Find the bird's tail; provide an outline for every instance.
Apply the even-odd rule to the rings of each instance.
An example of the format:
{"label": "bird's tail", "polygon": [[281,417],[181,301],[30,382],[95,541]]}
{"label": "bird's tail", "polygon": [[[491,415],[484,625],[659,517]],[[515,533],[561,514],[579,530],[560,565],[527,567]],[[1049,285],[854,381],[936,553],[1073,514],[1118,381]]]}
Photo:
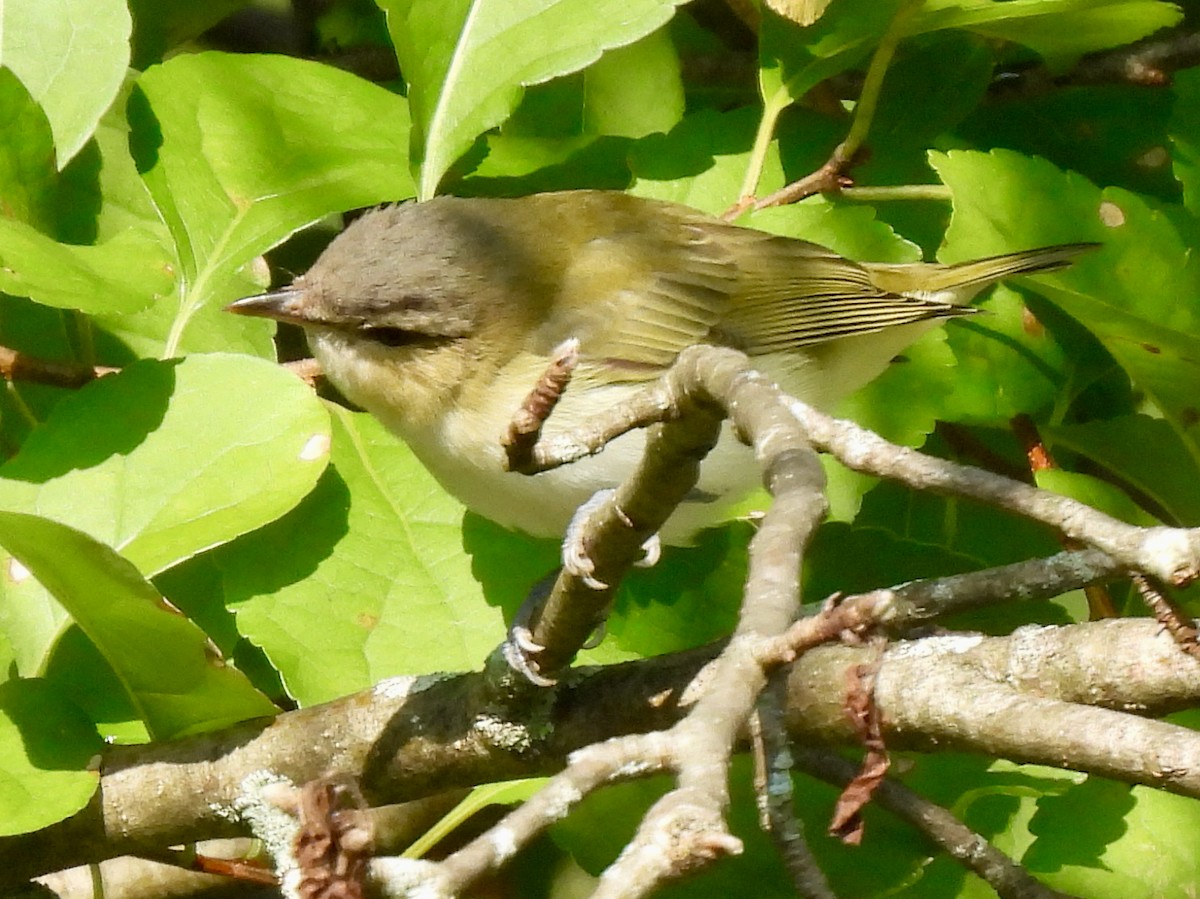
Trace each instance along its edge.
{"label": "bird's tail", "polygon": [[[1016,275],[1055,271],[1069,266],[1077,255],[1100,246],[1096,243],[1074,243],[1027,250],[942,266],[947,282],[943,287],[962,286],[989,283]],[[939,290],[939,285],[931,288]]]}
{"label": "bird's tail", "polygon": [[967,303],[986,286],[1010,276],[1054,271],[1069,266],[1076,256],[1100,245],[1095,243],[1075,243],[1033,249],[952,264],[925,263],[914,266],[866,264],[875,284],[882,289],[905,296],[937,300],[958,305]]}

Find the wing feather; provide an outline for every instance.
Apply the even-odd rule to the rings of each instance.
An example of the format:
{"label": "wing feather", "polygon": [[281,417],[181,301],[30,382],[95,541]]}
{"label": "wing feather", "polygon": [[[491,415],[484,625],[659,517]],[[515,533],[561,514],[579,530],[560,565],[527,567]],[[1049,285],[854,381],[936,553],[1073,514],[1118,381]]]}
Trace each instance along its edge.
{"label": "wing feather", "polygon": [[[569,311],[558,317],[553,340],[580,337],[582,363],[594,376],[609,380],[647,379],[658,375],[686,346],[706,342],[730,345],[754,355],[788,350],[910,323],[959,314],[962,310],[945,302],[896,294],[878,287],[868,269],[816,244],[736,227],[668,203],[661,217],[648,222],[646,215],[588,241],[578,250],[563,280],[561,307]],[[579,303],[591,304],[585,313]]]}

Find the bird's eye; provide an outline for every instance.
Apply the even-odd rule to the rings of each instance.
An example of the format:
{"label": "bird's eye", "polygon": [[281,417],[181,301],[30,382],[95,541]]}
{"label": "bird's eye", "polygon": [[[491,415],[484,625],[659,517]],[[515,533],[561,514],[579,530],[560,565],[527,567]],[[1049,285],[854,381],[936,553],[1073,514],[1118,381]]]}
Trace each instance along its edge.
{"label": "bird's eye", "polygon": [[389,347],[398,347],[414,343],[424,339],[424,335],[414,332],[395,327],[370,327],[361,329],[359,333],[366,338]]}

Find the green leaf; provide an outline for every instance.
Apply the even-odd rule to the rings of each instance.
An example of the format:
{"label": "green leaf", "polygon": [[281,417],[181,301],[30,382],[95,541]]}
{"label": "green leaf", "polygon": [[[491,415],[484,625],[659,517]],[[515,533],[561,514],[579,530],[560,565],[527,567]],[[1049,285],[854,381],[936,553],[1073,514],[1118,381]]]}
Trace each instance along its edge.
{"label": "green leaf", "polygon": [[517,135],[505,132],[488,134],[484,141],[487,155],[461,184],[464,193],[480,196],[523,196],[535,192],[578,189],[582,187],[622,190],[628,186],[630,176],[627,165],[627,156],[630,143],[628,139],[585,135],[570,137],[548,137]]}
{"label": "green leaf", "polygon": [[6,0],[0,7],[0,64],[16,73],[45,112],[53,134],[59,169],[66,165],[88,140],[101,116],[115,99],[130,60],[129,39],[132,25],[128,10],[123,0]]}
{"label": "green leaf", "polygon": [[955,129],[956,135],[969,145],[981,149],[1001,147],[1053,160],[1057,166],[1082,174],[1097,184],[1117,184],[1170,202],[1178,199],[1178,184],[1172,174],[1167,133],[1173,98],[1171,90],[1148,90],[1144,85],[1108,84],[1056,88],[1051,91],[1015,92],[1015,97],[979,105],[968,119]]}
{"label": "green leaf", "polygon": [[412,161],[420,173],[418,195],[423,199],[433,195],[447,170],[481,134],[500,124],[518,104],[522,88],[585,68],[609,49],[625,46],[647,35],[668,22],[680,0],[398,0],[380,0],[407,85],[413,116]]}
{"label": "green leaf", "polygon": [[1081,896],[1119,896],[1131,899],[1186,899],[1200,875],[1200,870],[1188,837],[1200,823],[1200,811],[1195,800],[1146,787],[1135,787],[1091,777],[1056,796],[1046,796],[1037,800],[1037,811],[1028,824],[1036,838],[1019,861],[1055,889]]}
{"label": "green leaf", "polygon": [[208,658],[206,637],[193,623],[166,607],[157,590],[130,563],[107,546],[84,533],[45,518],[14,512],[0,512],[0,544],[46,587],[72,616],[111,665],[154,739],[164,739],[199,730],[219,727],[252,717],[275,714],[275,707],[237,671]]}
{"label": "green leaf", "polygon": [[478,786],[430,829],[404,851],[403,858],[421,858],[446,836],[478,812],[492,805],[512,805],[527,800],[548,782],[548,778],[530,778]]}
{"label": "green leaf", "polygon": [[[758,116],[753,109],[744,108],[726,113],[704,110],[687,116],[666,135],[653,135],[635,144],[629,164],[637,179],[631,191],[637,195],[678,202],[717,215],[738,200],[755,133]],[[783,185],[783,172],[776,153],[772,152],[766,157],[764,181],[768,189]]]}
{"label": "green leaf", "polygon": [[747,545],[754,529],[748,524],[741,523],[701,532],[694,547],[666,547],[659,562],[651,569],[635,571],[624,581],[605,626],[606,639],[597,649],[606,656],[589,656],[588,662],[611,662],[630,657],[648,657],[702,645],[727,637],[735,627],[743,593],[747,560]]}
{"label": "green leaf", "polygon": [[[54,156],[49,127],[40,109],[10,71],[0,68],[0,198],[0,290],[14,296],[27,296],[45,305],[94,313],[126,313],[139,310],[170,294],[174,286],[171,258],[164,249],[161,228],[156,218],[150,221],[126,219],[98,246],[79,246],[56,241],[53,237],[95,230],[95,224],[87,222],[87,207],[97,202],[94,196],[78,196],[72,181],[73,168],[85,162],[83,153],[61,178],[54,168]],[[106,136],[106,150],[113,149]]]}
{"label": "green leaf", "polygon": [[1060,469],[1050,468],[1035,472],[1035,486],[1060,495],[1067,496],[1118,519],[1139,526],[1148,527],[1160,524],[1144,510],[1140,509],[1128,495],[1115,486],[1088,474]]}
{"label": "green leaf", "polygon": [[873,153],[854,169],[856,177],[869,184],[878,182],[860,173],[872,170],[880,154],[885,159],[895,151],[895,144],[926,147],[955,126],[980,105],[994,76],[995,56],[987,41],[968,33],[955,31],[918,37],[902,43],[886,73],[868,138]]}
{"label": "green leaf", "polygon": [[835,593],[850,594],[864,592],[919,578],[954,575],[974,569],[979,562],[946,545],[938,545],[925,539],[923,534],[899,535],[878,527],[856,527],[840,522],[830,522],[820,528],[810,546],[806,560],[804,599],[807,604],[819,603]]}
{"label": "green leaf", "polygon": [[161,355],[235,347],[262,355],[271,354],[269,324],[224,314],[221,309],[226,302],[255,290],[263,276],[250,277],[247,270],[258,256],[297,230],[327,214],[412,195],[405,157],[408,122],[405,99],[350,74],[309,61],[273,56],[242,56],[212,52],[176,57],[145,72],[130,103],[134,156],[175,243],[179,283],[178,295],[143,318],[125,323],[131,330],[151,333],[160,341]]}
{"label": "green leaf", "polygon": [[[997,47],[987,40],[960,30],[913,37],[901,43],[887,71],[863,151],[851,171],[856,184],[867,186],[908,186],[937,182],[927,158],[927,149],[956,139],[963,119],[979,108],[992,115],[999,105],[983,101],[995,74]],[[949,218],[950,204],[946,201],[874,203],[877,215],[910,240],[928,249],[938,247]],[[809,174],[826,161],[836,144],[845,137],[849,121],[825,117],[826,128],[837,132],[821,146],[819,154],[792,162],[789,150],[783,150],[789,182]],[[819,119],[812,111],[803,116],[794,106],[777,130],[782,148],[813,143],[811,125],[796,135],[798,120]]]}
{"label": "green leaf", "polygon": [[0,290],[18,296],[26,296],[45,305],[94,313],[125,313],[137,311],[169,298],[174,286],[174,279],[169,260],[164,260],[160,238],[152,232],[130,229],[97,246],[75,246],[57,242],[22,222],[0,219]]}
{"label": "green leaf", "polygon": [[1123,367],[1138,388],[1162,411],[1194,458],[1200,461],[1200,421],[1194,387],[1200,380],[1200,265],[1191,249],[1189,235],[1181,233],[1170,217],[1135,194],[1115,188],[1099,189],[1078,175],[1058,170],[1045,161],[997,149],[989,153],[961,151],[931,154],[932,164],[954,193],[954,213],[943,258],[949,261],[1042,245],[1084,240],[1102,241],[1104,248],[1079,259],[1069,270],[1038,277],[1036,290],[1090,331]]}
{"label": "green leaf", "polygon": [[101,652],[82,629],[67,618],[68,622],[55,642],[40,675],[71,700],[92,722],[106,742],[127,745],[150,742],[152,736],[133,697],[129,695],[117,674]]}
{"label": "green leaf", "polygon": [[[738,199],[742,178],[749,161],[757,118],[750,109],[726,113],[702,111],[687,117],[667,135],[652,135],[636,144],[629,163],[637,179],[630,193],[680,203],[717,216]],[[820,196],[797,204],[747,213],[737,223],[777,234],[805,239],[827,246],[851,258],[885,262],[905,262],[919,259],[919,250],[876,219],[874,211],[868,206],[831,203]],[[784,185],[783,171],[774,142],[767,153],[763,186],[767,190]]]}
{"label": "green leaf", "polygon": [[[1053,554],[1061,549],[1051,529],[973,502],[914,491],[895,482],[883,481],[866,495],[852,529],[838,522],[823,527],[814,546],[814,558],[820,559],[805,595],[807,601],[815,601],[837,590],[865,590],[910,580],[1008,564]],[[1012,603],[972,614],[972,626],[1000,634],[1032,620],[1042,623],[1068,621],[1061,598],[1050,603]],[[945,456],[946,448],[935,444],[930,451]],[[1074,604],[1067,604],[1068,611],[1075,613]]]}
{"label": "green leaf", "polygon": [[1065,448],[1084,456],[1105,467],[1113,475],[1149,497],[1174,516],[1176,524],[1183,526],[1200,526],[1200,470],[1176,431],[1165,421],[1144,415],[1132,415],[1102,421],[1098,420],[1074,425],[1043,426],[1040,433],[1056,448]]}
{"label": "green leaf", "polygon": [[85,807],[99,785],[99,769],[92,763],[104,745],[90,721],[54,687],[41,680],[19,679],[0,684],[0,836],[32,832],[68,817]]}
{"label": "green leaf", "polygon": [[53,203],[57,185],[53,139],[45,114],[12,70],[0,67],[0,199],[0,219],[14,219],[41,229],[51,228]]}
{"label": "green leaf", "polygon": [[[948,809],[974,831],[991,841],[997,849],[1018,860],[1035,840],[1028,829],[1042,798],[1066,793],[1082,780],[1081,775],[1032,765],[1019,765],[1002,760],[996,761],[980,756],[964,756],[944,752],[911,756],[905,760],[912,766],[904,778],[906,785],[925,797]],[[931,861],[923,859],[919,869],[895,895],[916,899],[932,896],[982,897],[995,895],[995,891],[972,875],[966,876],[960,863],[946,856]],[[1072,895],[1090,896],[1124,896],[1119,884],[1115,893],[1083,891]],[[1039,871],[1039,880],[1053,879]],[[922,850],[912,847],[919,858]]]}
{"label": "green leaf", "polygon": [[684,88],[680,73],[680,61],[667,29],[663,28],[634,43],[610,50],[584,71],[584,130],[589,133],[637,138],[652,133],[668,131],[681,120],[684,112]]}
{"label": "green leaf", "polygon": [[[848,418],[898,444],[915,448],[923,444],[945,411],[956,384],[955,357],[948,347],[946,332],[939,327],[924,335],[903,350],[878,377],[839,403],[835,413],[840,417]],[[822,460],[827,476],[831,518],[847,521],[854,519],[863,496],[879,482],[875,477],[850,471],[827,455]]]}
{"label": "green leaf", "polygon": [[292,509],[312,488],[328,460],[329,418],[309,388],[291,374],[270,363],[241,356],[201,354],[172,364],[145,360],[91,384],[57,406],[52,416],[26,443],[20,454],[0,468],[0,502],[5,508],[29,511],[73,525],[118,550],[149,576],[273,520]]}
{"label": "green leaf", "polygon": [[1200,215],[1200,69],[1186,69],[1176,74],[1173,81],[1174,104],[1169,125],[1169,132],[1173,150],[1172,158],[1175,176],[1183,186],[1185,206],[1195,215]]}
{"label": "green leaf", "polygon": [[[327,460],[328,416],[305,384],[273,364],[241,356],[193,356],[178,363],[143,361],[93,383],[62,401],[13,459],[0,468],[0,508],[35,513],[78,528],[122,552],[148,576],[267,523],[293,508],[312,488]],[[64,622],[57,604],[49,603],[34,584],[5,584],[2,623],[19,652],[21,672],[39,671]]]}
{"label": "green leaf", "polygon": [[1069,58],[1135,41],[1158,30],[1178,23],[1183,13],[1177,5],[1157,0],[998,0],[924,0],[915,28],[921,32],[951,28],[964,28],[992,38],[1016,42],[1029,47],[1048,59]]}
{"label": "green leaf", "polygon": [[143,69],[162,59],[166,52],[193,38],[197,37],[238,9],[248,5],[251,0],[208,0],[199,4],[193,0],[128,0],[133,17],[133,67]]}
{"label": "green leaf", "polygon": [[[440,487],[410,453],[371,416],[334,407],[332,463],[314,491],[290,515],[224,548],[216,557],[225,574],[225,589],[242,633],[266,652],[282,675],[290,694],[306,705],[347,694],[393,675],[476,669],[506,634],[490,585],[472,576],[473,559],[464,549],[463,507]],[[525,590],[554,565],[543,544],[539,553],[506,555],[507,579],[526,571]],[[483,561],[473,563],[488,569],[497,563]]]}
{"label": "green leaf", "polygon": [[[1149,0],[924,0],[903,26],[907,37],[946,29],[965,28],[985,36],[1022,43],[1051,58],[1068,57],[1129,42],[1178,21],[1182,13],[1173,4]],[[904,0],[884,0],[868,4],[844,2],[832,5],[815,25],[804,28],[773,14],[764,14],[760,50],[763,62],[760,77],[764,106],[764,124],[772,130],[781,111],[821,82],[860,63],[877,44],[904,5]]]}
{"label": "green leaf", "polygon": [[867,4],[841,2],[832,5],[817,23],[805,28],[774,14],[763,14],[760,51],[761,59],[760,84],[768,118],[776,117],[780,110],[803,96],[820,82],[853,66],[865,57],[886,31],[906,0],[882,0]]}
{"label": "green leaf", "polygon": [[952,395],[944,404],[939,416],[943,420],[1007,427],[1009,421],[1018,414],[1034,415],[1052,407],[1059,393],[1067,384],[1070,362],[1051,331],[1031,323],[1021,296],[1002,284],[979,306],[985,313],[957,320],[946,328],[948,342],[953,352]]}
{"label": "green leaf", "polygon": [[58,237],[66,242],[80,244],[104,243],[131,229],[153,233],[159,242],[155,257],[170,275],[177,275],[169,233],[137,168],[130,147],[131,129],[127,114],[129,99],[135,89],[137,73],[130,72],[115,102],[102,116],[92,139],[81,154],[63,171],[59,186]]}

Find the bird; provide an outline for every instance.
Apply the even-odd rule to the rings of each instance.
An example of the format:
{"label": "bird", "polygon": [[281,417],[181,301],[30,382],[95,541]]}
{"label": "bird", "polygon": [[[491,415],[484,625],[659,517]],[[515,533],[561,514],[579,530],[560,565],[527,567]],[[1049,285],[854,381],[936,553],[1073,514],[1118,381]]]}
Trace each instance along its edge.
{"label": "bird", "polygon": [[[578,361],[568,388],[544,425],[543,435],[566,434],[637,392],[669,368],[682,349],[699,343],[737,348],[786,392],[824,411],[880,374],[905,347],[942,321],[974,311],[964,305],[1001,278],[1060,270],[1093,244],[1079,243],[1042,247],[955,264],[856,262],[818,244],[735,225],[680,204],[608,190],[573,190],[511,198],[439,197],[378,207],[361,215],[333,240],[308,271],[281,289],[237,300],[227,310],[299,325],[329,381],[350,401],[369,412],[406,444],[443,487],[472,510],[501,525],[539,537],[561,537],[577,508],[601,490],[614,488],[634,469],[646,442],[642,431],[622,435],[594,456],[531,476],[507,470],[502,440],[514,415],[564,341],[578,341]],[[727,520],[730,507],[762,483],[753,457],[727,426],[717,446],[703,462],[698,484],[659,534],[667,544],[691,544],[700,530]]]}

